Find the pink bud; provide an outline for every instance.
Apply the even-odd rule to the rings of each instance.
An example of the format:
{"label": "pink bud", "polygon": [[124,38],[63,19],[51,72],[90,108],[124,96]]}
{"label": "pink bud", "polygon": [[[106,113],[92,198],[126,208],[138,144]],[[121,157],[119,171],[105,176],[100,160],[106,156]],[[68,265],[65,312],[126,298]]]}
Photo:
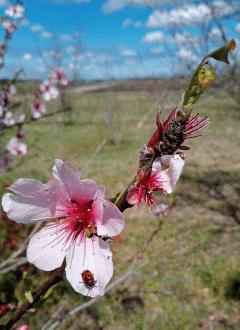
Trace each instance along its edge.
{"label": "pink bud", "polygon": [[10,309],[8,305],[6,304],[1,304],[0,307],[0,318],[7,314],[8,313]]}
{"label": "pink bud", "polygon": [[30,330],[29,326],[25,324],[19,326],[14,330]]}

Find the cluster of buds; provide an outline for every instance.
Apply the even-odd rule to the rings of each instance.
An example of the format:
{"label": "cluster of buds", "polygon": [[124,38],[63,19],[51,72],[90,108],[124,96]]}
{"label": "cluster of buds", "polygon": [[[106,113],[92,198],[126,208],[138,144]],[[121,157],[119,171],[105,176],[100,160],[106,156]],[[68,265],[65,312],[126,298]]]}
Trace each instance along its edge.
{"label": "cluster of buds", "polygon": [[198,114],[192,115],[193,107],[185,111],[177,108],[173,109],[166,120],[162,121],[161,113],[157,114],[156,122],[157,128],[147,144],[143,148],[140,153],[139,169],[138,169],[135,182],[130,186],[127,197],[127,200],[130,205],[138,204],[139,206],[143,200],[149,209],[153,203],[157,209],[158,207],[155,198],[155,193],[159,192],[164,194],[168,194],[172,193],[181,174],[184,163],[184,155],[181,151],[191,149],[183,144],[185,140],[201,136],[200,132],[208,123],[208,117],[201,118]]}

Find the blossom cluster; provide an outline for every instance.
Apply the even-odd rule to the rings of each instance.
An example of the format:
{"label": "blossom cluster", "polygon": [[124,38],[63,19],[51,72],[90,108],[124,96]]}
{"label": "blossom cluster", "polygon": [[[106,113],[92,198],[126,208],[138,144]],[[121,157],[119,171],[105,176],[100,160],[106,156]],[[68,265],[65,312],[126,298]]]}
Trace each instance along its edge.
{"label": "blossom cluster", "polygon": [[47,110],[46,105],[41,101],[41,97],[44,101],[49,101],[57,98],[60,94],[58,87],[66,87],[68,84],[68,80],[64,71],[62,68],[57,68],[52,71],[48,79],[41,83],[40,88],[40,90],[35,93],[34,100],[31,107],[32,115],[34,119],[38,119],[47,112]]}
{"label": "blossom cluster", "polygon": [[17,133],[8,141],[5,147],[0,149],[0,168],[7,169],[11,166],[12,160],[12,156],[25,156],[28,151],[27,145],[24,141],[26,138],[26,134],[23,130],[23,127],[27,120],[36,120],[42,117],[47,112],[47,108],[43,101],[49,101],[58,97],[60,93],[58,89],[59,86],[67,86],[68,81],[63,69],[59,68],[52,71],[48,80],[40,84],[40,88],[34,93],[34,97],[31,106],[31,117],[27,116],[27,112],[14,116],[13,112],[9,110],[18,100],[16,96],[16,86],[12,83],[8,83],[0,92],[0,119],[1,135],[4,128],[7,128],[17,126]]}

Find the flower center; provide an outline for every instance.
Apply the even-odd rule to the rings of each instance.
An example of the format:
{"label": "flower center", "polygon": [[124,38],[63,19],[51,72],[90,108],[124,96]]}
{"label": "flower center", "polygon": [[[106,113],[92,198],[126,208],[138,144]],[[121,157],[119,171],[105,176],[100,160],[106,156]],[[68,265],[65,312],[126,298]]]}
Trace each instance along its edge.
{"label": "flower center", "polygon": [[71,206],[69,209],[67,217],[68,221],[68,227],[73,233],[76,238],[79,234],[83,234],[91,236],[92,234],[96,233],[96,227],[93,215],[93,211],[92,208],[93,202],[92,200],[87,202],[76,202],[78,201],[72,199],[71,202]]}

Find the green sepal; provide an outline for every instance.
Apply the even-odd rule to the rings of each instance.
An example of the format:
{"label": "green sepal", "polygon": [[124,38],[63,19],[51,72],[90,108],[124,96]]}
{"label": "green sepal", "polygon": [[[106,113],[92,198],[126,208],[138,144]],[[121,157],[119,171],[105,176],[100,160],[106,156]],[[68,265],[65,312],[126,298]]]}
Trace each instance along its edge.
{"label": "green sepal", "polygon": [[109,201],[113,203],[114,205],[120,196],[120,192],[117,192],[117,193],[114,197],[109,199]]}

